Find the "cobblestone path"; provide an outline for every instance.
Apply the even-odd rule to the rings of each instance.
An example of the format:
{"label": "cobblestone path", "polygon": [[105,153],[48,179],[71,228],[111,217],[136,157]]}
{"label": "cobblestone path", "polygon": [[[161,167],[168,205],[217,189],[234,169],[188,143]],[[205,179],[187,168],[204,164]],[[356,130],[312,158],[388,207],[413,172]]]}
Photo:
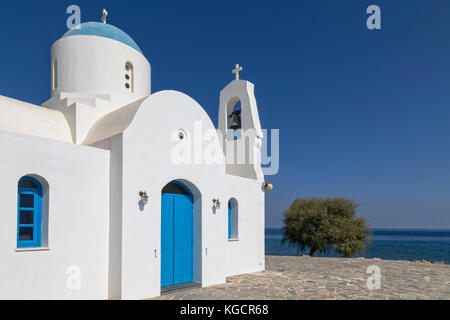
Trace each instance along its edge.
{"label": "cobblestone path", "polygon": [[[435,265],[402,261],[392,261],[373,259],[361,259],[294,257],[266,256],[266,271],[250,274],[229,277],[226,284],[203,288],[198,288],[170,293],[156,299],[180,299],[209,300],[248,299],[252,300],[271,299],[390,299],[450,299],[450,265]],[[367,280],[369,276],[366,269],[372,265],[379,266],[381,273],[381,288],[377,290],[369,290],[367,286]]]}

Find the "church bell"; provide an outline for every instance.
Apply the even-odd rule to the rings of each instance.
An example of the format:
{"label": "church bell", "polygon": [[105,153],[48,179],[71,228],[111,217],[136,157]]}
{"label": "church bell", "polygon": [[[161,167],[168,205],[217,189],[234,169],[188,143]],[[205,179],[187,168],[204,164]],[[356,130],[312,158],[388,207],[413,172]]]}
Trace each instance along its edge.
{"label": "church bell", "polygon": [[241,129],[241,122],[240,109],[239,112],[233,112],[232,115],[232,122],[230,128],[234,130]]}

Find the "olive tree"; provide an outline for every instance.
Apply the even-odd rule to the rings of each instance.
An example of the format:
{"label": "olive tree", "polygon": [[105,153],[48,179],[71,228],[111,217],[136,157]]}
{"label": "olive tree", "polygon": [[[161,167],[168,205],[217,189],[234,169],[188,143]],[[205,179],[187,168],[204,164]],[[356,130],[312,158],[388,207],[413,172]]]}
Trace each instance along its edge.
{"label": "olive tree", "polygon": [[326,253],[333,249],[344,257],[351,257],[359,252],[363,252],[370,240],[369,229],[364,218],[355,218],[357,205],[352,201],[347,199],[331,198],[310,198],[308,199],[297,199],[283,215],[284,216],[282,232],[283,232],[283,243],[288,242],[289,245],[298,247],[301,251],[309,249],[309,255],[313,256],[315,252]]}

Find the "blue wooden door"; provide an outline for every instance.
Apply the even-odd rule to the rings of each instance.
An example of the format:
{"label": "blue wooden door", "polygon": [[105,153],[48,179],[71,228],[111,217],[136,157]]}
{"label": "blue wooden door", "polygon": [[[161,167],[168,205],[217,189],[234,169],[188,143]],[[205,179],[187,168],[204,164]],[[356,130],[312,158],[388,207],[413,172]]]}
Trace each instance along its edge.
{"label": "blue wooden door", "polygon": [[173,196],[169,194],[162,194],[161,238],[161,286],[166,286],[173,285],[174,263],[174,255],[173,251],[174,245],[174,233]]}
{"label": "blue wooden door", "polygon": [[175,194],[162,194],[161,249],[162,247],[161,268],[161,286],[164,287],[193,281],[193,211],[192,196]]}

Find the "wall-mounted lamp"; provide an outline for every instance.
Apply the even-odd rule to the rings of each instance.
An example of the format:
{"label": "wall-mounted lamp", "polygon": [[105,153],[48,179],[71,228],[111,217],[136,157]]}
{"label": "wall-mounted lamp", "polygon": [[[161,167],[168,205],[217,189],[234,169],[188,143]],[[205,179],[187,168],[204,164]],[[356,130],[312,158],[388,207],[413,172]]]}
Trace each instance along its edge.
{"label": "wall-mounted lamp", "polygon": [[219,209],[221,204],[219,200],[220,199],[214,199],[212,200],[214,204],[214,206],[218,209]]}
{"label": "wall-mounted lamp", "polygon": [[273,185],[265,182],[263,184],[263,189],[266,191],[272,191],[273,189]]}
{"label": "wall-mounted lamp", "polygon": [[148,197],[147,192],[143,191],[140,191],[139,194],[140,198],[141,196],[141,201],[144,205],[148,203],[149,195]]}

